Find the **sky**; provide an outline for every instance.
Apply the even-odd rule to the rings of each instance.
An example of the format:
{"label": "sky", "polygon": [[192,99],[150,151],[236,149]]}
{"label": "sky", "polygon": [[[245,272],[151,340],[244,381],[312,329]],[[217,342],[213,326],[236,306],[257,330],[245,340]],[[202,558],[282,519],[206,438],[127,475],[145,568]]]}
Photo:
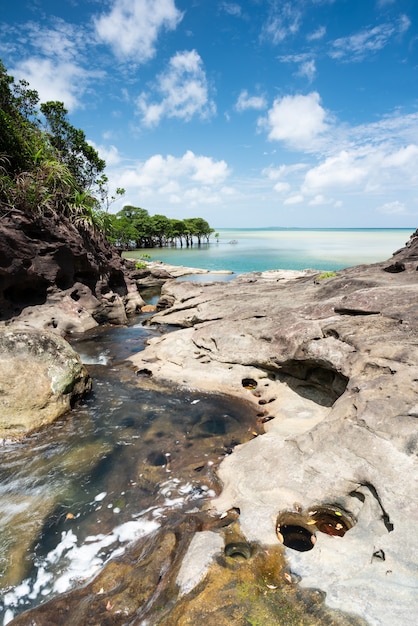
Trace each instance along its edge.
{"label": "sky", "polygon": [[113,213],[127,203],[172,218],[204,217],[214,229],[243,227],[418,228],[418,2],[411,0],[64,0],[15,0],[2,3],[0,15],[0,58],[14,80],[25,79],[38,91],[41,101],[63,101],[73,125],[80,128],[105,161],[111,196],[119,186],[126,192],[110,206]]}

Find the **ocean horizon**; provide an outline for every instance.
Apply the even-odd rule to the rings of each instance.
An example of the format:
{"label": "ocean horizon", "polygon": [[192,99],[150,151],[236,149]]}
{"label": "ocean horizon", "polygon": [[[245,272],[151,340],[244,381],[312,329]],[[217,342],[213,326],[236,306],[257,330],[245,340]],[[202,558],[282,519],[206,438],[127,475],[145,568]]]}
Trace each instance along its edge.
{"label": "ocean horizon", "polygon": [[203,243],[199,247],[196,242],[192,247],[171,247],[140,249],[126,253],[131,258],[139,258],[144,254],[150,255],[153,261],[159,260],[165,263],[205,269],[212,271],[230,271],[236,274],[274,269],[300,269],[337,270],[365,263],[372,263],[390,259],[393,253],[404,246],[416,229],[401,228],[397,229],[379,228],[296,228],[268,227],[265,228],[229,228],[217,229],[218,239],[212,235],[209,244]]}

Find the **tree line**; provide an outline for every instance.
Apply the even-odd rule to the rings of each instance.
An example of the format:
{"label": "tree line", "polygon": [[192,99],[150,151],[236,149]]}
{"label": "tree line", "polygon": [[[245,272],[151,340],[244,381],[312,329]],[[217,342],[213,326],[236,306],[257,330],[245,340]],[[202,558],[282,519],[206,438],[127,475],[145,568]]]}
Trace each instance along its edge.
{"label": "tree line", "polygon": [[188,246],[208,240],[213,230],[203,218],[172,219],[162,215],[150,216],[147,210],[132,206],[126,206],[114,216],[108,209],[118,196],[124,196],[125,190],[117,187],[113,195],[109,192],[109,182],[105,172],[106,163],[88,142],[83,131],[72,126],[68,119],[68,112],[61,101],[52,101],[41,103],[37,91],[29,88],[29,84],[26,80],[15,81],[0,60],[0,216],[19,210],[35,219],[42,217],[64,216],[72,221],[81,232],[92,231],[101,234],[120,248],[139,248],[172,245]]}
{"label": "tree line", "polygon": [[147,210],[129,205],[125,205],[122,210],[115,215],[110,216],[110,224],[108,228],[108,238],[120,248],[142,248],[161,247],[169,245],[192,246],[194,241],[200,246],[202,242],[208,242],[211,235],[214,231],[203,218],[172,219],[160,214],[150,216]]}

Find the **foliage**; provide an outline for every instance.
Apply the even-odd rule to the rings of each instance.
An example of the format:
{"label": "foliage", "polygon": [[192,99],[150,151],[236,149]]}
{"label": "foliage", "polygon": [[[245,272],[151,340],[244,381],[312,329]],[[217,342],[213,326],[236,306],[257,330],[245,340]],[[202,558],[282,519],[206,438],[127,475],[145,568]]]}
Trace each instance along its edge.
{"label": "foliage", "polygon": [[172,219],[160,214],[150,216],[146,209],[126,204],[121,211],[111,217],[111,227],[109,233],[110,239],[117,245],[124,248],[146,248],[180,244],[182,247],[185,241],[187,246],[193,245],[194,238],[200,246],[203,239],[208,242],[211,235],[214,231],[203,218],[188,218],[184,220]]}
{"label": "foliage", "polygon": [[338,276],[336,275],[338,274],[334,271],[327,271],[329,272],[325,272],[319,275],[318,278],[320,280],[329,278]]}
{"label": "foliage", "polygon": [[[106,184],[107,180],[102,173],[105,167],[105,163],[94,148],[88,144],[84,132],[73,127],[67,119],[67,111],[62,102],[48,102],[40,105],[38,110],[39,97],[36,91],[29,89],[29,84],[22,80],[17,83],[8,73],[0,60],[0,215],[15,209],[36,218],[41,216],[64,215],[73,221],[76,226],[82,229],[95,229],[105,232],[110,224],[100,205],[109,203]],[[100,192],[95,195],[94,188]],[[118,195],[124,190],[117,190]]]}
{"label": "foliage", "polygon": [[146,263],[142,261],[137,261],[135,265],[135,268],[139,270],[148,268]]}
{"label": "foliage", "polygon": [[195,239],[199,245],[203,239],[208,241],[213,230],[205,220],[199,217],[182,220],[169,218],[161,214],[150,216],[147,210],[126,204],[116,215],[109,214],[110,207],[117,198],[124,195],[125,189],[117,188],[113,196],[109,191],[109,181],[104,171],[106,163],[88,142],[83,131],[72,126],[68,119],[68,112],[63,102],[53,101],[39,104],[39,95],[23,80],[17,82],[9,75],[0,60],[0,216],[18,210],[36,219],[42,216],[64,216],[70,219],[79,230],[101,232],[112,242],[123,248],[133,247],[140,248],[181,244],[192,245]]}

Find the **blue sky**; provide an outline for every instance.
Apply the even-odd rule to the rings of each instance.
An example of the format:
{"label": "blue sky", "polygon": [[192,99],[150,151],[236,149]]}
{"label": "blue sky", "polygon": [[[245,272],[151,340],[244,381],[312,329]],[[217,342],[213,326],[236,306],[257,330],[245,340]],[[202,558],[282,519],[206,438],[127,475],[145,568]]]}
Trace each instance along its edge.
{"label": "blue sky", "polygon": [[175,218],[202,216],[214,227],[418,227],[418,8],[416,0],[39,0],[14,0],[3,4],[0,16],[0,58],[14,79],[26,78],[39,93],[42,101],[61,100],[67,108],[72,125],[81,128],[106,161],[111,190],[122,187],[127,191],[123,199],[112,204],[113,213],[127,203]]}

